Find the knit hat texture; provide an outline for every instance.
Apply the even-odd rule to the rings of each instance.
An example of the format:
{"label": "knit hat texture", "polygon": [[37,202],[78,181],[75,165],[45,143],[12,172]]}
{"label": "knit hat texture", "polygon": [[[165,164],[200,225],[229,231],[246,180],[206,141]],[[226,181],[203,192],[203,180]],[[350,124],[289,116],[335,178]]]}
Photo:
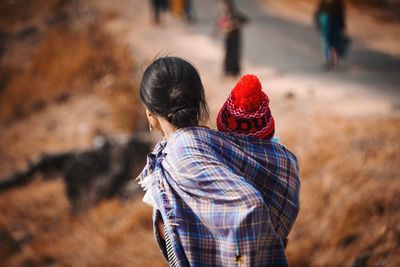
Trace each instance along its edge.
{"label": "knit hat texture", "polygon": [[219,111],[217,118],[217,126],[219,130],[223,132],[238,133],[244,134],[257,137],[264,139],[268,139],[273,137],[275,129],[275,123],[269,105],[269,98],[262,90],[261,84],[259,80],[255,75],[248,74],[241,77],[240,79],[233,89],[227,100]]}

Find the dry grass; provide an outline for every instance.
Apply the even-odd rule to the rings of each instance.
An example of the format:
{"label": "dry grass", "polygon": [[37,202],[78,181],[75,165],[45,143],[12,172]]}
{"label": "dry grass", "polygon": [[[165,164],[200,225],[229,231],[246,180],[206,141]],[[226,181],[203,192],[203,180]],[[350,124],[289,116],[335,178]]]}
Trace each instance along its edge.
{"label": "dry grass", "polygon": [[[69,215],[69,207],[64,192],[62,180],[48,182],[37,182],[26,187],[4,193],[0,197],[0,211],[2,215],[0,219],[0,230],[11,234],[11,238],[17,241],[18,245],[14,248],[8,248],[8,255],[0,257],[0,266],[42,266],[50,264],[57,266],[165,266],[164,261],[156,246],[152,235],[151,208],[145,205],[139,200],[122,203],[117,200],[106,201],[88,213],[77,218]],[[3,244],[2,251],[6,251],[7,244]],[[8,245],[12,247],[12,240]]]}
{"label": "dry grass", "polygon": [[[27,19],[29,11],[33,17],[37,16],[35,8],[42,8],[51,12],[60,13],[53,21],[67,16],[57,24],[51,23],[45,26],[35,26],[41,37],[40,41],[34,39],[26,41],[15,38],[8,42],[7,60],[8,64],[0,64],[1,73],[0,82],[0,123],[9,123],[26,117],[44,109],[53,103],[62,101],[80,93],[93,93],[96,88],[107,89],[108,93],[103,93],[113,112],[117,126],[129,131],[133,130],[137,113],[131,108],[135,102],[138,103],[131,76],[133,67],[130,52],[126,45],[120,44],[111,36],[102,29],[102,18],[94,16],[81,18],[68,9],[62,0],[54,1],[46,5],[42,4],[28,4],[25,9],[21,0],[12,5],[4,4],[0,5],[0,13],[10,12],[10,7],[24,18],[19,21],[20,24]],[[24,59],[19,58],[20,51],[24,51],[25,49],[32,50],[32,54],[27,54]],[[42,16],[35,19],[45,20],[40,25],[51,19]],[[103,84],[106,77],[112,77],[111,83]],[[7,24],[12,18],[6,17],[0,21]],[[73,4],[78,5],[79,1],[72,1]],[[13,51],[13,47],[17,47],[19,51]],[[28,26],[33,23],[31,17]]]}
{"label": "dry grass", "polygon": [[126,48],[115,45],[111,40],[110,36],[100,30],[98,26],[91,26],[83,30],[76,31],[63,27],[59,27],[51,30],[44,39],[37,52],[33,57],[27,69],[15,74],[1,94],[0,113],[0,120],[7,121],[26,116],[63,97],[86,91],[92,91],[93,87],[107,75],[113,75],[115,82],[112,89],[116,91],[120,90],[133,101],[133,87],[129,81],[129,77],[132,66],[131,61],[127,60],[126,54],[129,53]]}
{"label": "dry grass", "polygon": [[[400,216],[397,211],[400,210],[400,186],[399,182],[400,172],[400,118],[362,118],[346,119],[325,117],[317,119],[314,123],[324,129],[320,135],[313,139],[308,147],[300,158],[300,164],[303,180],[301,206],[301,212],[292,233],[288,253],[293,266],[400,266],[400,230],[399,226]],[[287,133],[285,140],[291,146],[295,146],[303,141]]]}
{"label": "dry grass", "polygon": [[46,13],[53,12],[60,8],[64,1],[56,0],[39,1],[23,0],[15,0],[11,1],[0,1],[0,31],[8,31],[11,29],[20,27],[20,26],[30,22],[34,19],[32,12],[34,9],[35,15],[37,14],[41,16]]}
{"label": "dry grass", "polygon": [[[4,45],[5,53],[0,61],[0,177],[8,174],[13,170],[23,168],[28,161],[42,153],[86,148],[91,145],[95,136],[99,134],[109,136],[120,134],[130,134],[135,131],[143,111],[139,106],[137,87],[133,80],[133,65],[131,53],[127,46],[104,30],[103,17],[76,0],[27,1],[19,0],[0,4],[0,14],[16,13],[16,16],[7,16],[0,18],[0,26],[9,31]],[[19,28],[35,28],[35,34],[19,38]],[[17,26],[7,28],[14,21]]]}

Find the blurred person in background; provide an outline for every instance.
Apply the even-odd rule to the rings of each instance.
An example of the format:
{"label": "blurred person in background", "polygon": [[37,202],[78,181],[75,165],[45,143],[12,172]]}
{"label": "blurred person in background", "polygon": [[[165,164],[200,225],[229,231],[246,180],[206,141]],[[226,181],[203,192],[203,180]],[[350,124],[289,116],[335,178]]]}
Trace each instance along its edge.
{"label": "blurred person in background", "polygon": [[[208,118],[208,110],[201,78],[195,67],[185,60],[175,57],[164,57],[156,60],[148,66],[143,75],[140,87],[140,97],[145,107],[150,129],[158,130],[164,137],[148,155],[147,164],[138,178],[146,192],[143,201],[153,207],[153,227],[156,240],[170,266],[268,266],[273,267],[288,266],[285,250],[288,235],[295,221],[299,211],[300,178],[297,159],[285,146],[271,140],[275,128],[267,103],[267,96],[261,92],[261,84],[256,85],[260,103],[260,109],[264,111],[250,116],[266,115],[270,123],[263,124],[264,131],[260,131],[261,135],[254,136],[217,131],[202,126]],[[254,87],[255,78],[242,81],[246,96],[250,87]]]}
{"label": "blurred person in background", "polygon": [[216,24],[216,28],[217,32],[223,32],[225,39],[225,49],[224,68],[224,72],[225,76],[231,76],[235,77],[239,75],[241,70],[241,62],[240,64],[241,56],[241,28],[244,24],[248,22],[248,18],[238,11],[235,6],[233,0],[220,0],[221,6],[221,10]]}
{"label": "blurred person in background", "polygon": [[161,22],[161,13],[166,11],[167,10],[169,5],[169,1],[167,0],[151,0],[152,11],[153,15],[153,19],[156,24],[160,24]]}
{"label": "blurred person in background", "polygon": [[185,10],[185,16],[184,16],[187,22],[192,22],[194,21],[193,6],[192,0],[185,0],[184,8]]}
{"label": "blurred person in background", "polygon": [[343,0],[321,0],[315,13],[315,24],[320,34],[323,48],[323,52],[325,63],[325,68],[330,69],[336,67],[340,57],[344,57],[347,51],[349,43],[349,40],[346,36],[345,8]]}
{"label": "blurred person in background", "polygon": [[171,0],[170,2],[171,10],[172,14],[177,17],[181,18],[187,21],[188,22],[192,22],[193,18],[192,15],[192,1],[190,0]]}
{"label": "blurred person in background", "polygon": [[185,9],[185,0],[170,0],[170,8],[173,15],[180,18],[183,17]]}

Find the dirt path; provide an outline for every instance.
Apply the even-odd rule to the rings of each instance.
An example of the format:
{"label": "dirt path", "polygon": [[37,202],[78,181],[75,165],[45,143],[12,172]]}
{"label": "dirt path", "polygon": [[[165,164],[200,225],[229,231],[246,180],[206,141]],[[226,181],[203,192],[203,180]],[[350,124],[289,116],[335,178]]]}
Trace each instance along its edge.
{"label": "dirt path", "polygon": [[[243,53],[244,73],[253,73],[259,76],[266,91],[270,96],[273,110],[278,122],[278,131],[288,126],[291,121],[299,116],[308,116],[326,112],[341,116],[364,116],[389,114],[398,109],[400,92],[399,57],[372,50],[360,40],[354,40],[353,50],[348,61],[343,63],[337,71],[327,72],[322,69],[320,50],[318,37],[311,25],[299,23],[297,19],[271,9],[279,6],[273,1],[251,0],[253,1],[239,1],[239,8],[251,18],[252,23],[244,29],[244,49]],[[117,1],[92,1],[99,8],[113,15],[108,24],[109,29],[118,36],[122,36],[132,49],[134,59],[139,65],[139,70],[143,70],[156,56],[169,54],[187,58],[198,67],[204,83],[211,112],[211,126],[215,125],[215,114],[228,95],[235,81],[223,79],[221,73],[221,63],[223,55],[222,40],[211,36],[212,28],[217,13],[215,1],[205,0],[195,2],[195,10],[198,20],[195,25],[188,25],[175,18],[167,16],[160,27],[153,25],[150,20],[149,2],[145,1],[116,0]]]}

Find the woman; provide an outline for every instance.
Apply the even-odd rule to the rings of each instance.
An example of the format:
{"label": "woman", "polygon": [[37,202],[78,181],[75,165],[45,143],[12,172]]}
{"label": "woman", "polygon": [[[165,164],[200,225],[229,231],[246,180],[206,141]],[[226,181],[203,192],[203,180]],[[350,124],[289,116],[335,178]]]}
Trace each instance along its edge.
{"label": "woman", "polygon": [[155,24],[160,24],[161,22],[161,13],[166,11],[168,8],[168,0],[151,0],[151,4],[152,8],[153,16]]}
{"label": "woman", "polygon": [[241,28],[243,24],[247,22],[247,18],[243,15],[238,12],[235,7],[232,0],[221,0],[221,14],[219,15],[218,24],[219,29],[224,33],[225,37],[225,48],[224,71],[226,76],[239,76],[241,69],[240,65],[241,43]]}
{"label": "woman", "polygon": [[339,57],[344,56],[346,48],[348,42],[344,35],[345,27],[345,16],[344,5],[343,0],[321,0],[317,9],[315,13],[315,22],[318,30],[319,30],[321,37],[325,62],[327,68],[332,68],[336,66],[338,62]]}
{"label": "woman", "polygon": [[164,140],[158,143],[152,153],[148,154],[148,162],[139,178],[142,185],[147,191],[144,200],[154,207],[153,220],[156,239],[170,266],[287,266],[285,251],[286,240],[299,211],[299,192],[300,184],[296,157],[282,145],[253,137],[219,132],[200,125],[209,117],[202,83],[198,73],[194,66],[182,59],[174,57],[164,57],[153,62],[144,73],[140,88],[140,96],[145,106],[150,128],[160,131],[164,136]]}

